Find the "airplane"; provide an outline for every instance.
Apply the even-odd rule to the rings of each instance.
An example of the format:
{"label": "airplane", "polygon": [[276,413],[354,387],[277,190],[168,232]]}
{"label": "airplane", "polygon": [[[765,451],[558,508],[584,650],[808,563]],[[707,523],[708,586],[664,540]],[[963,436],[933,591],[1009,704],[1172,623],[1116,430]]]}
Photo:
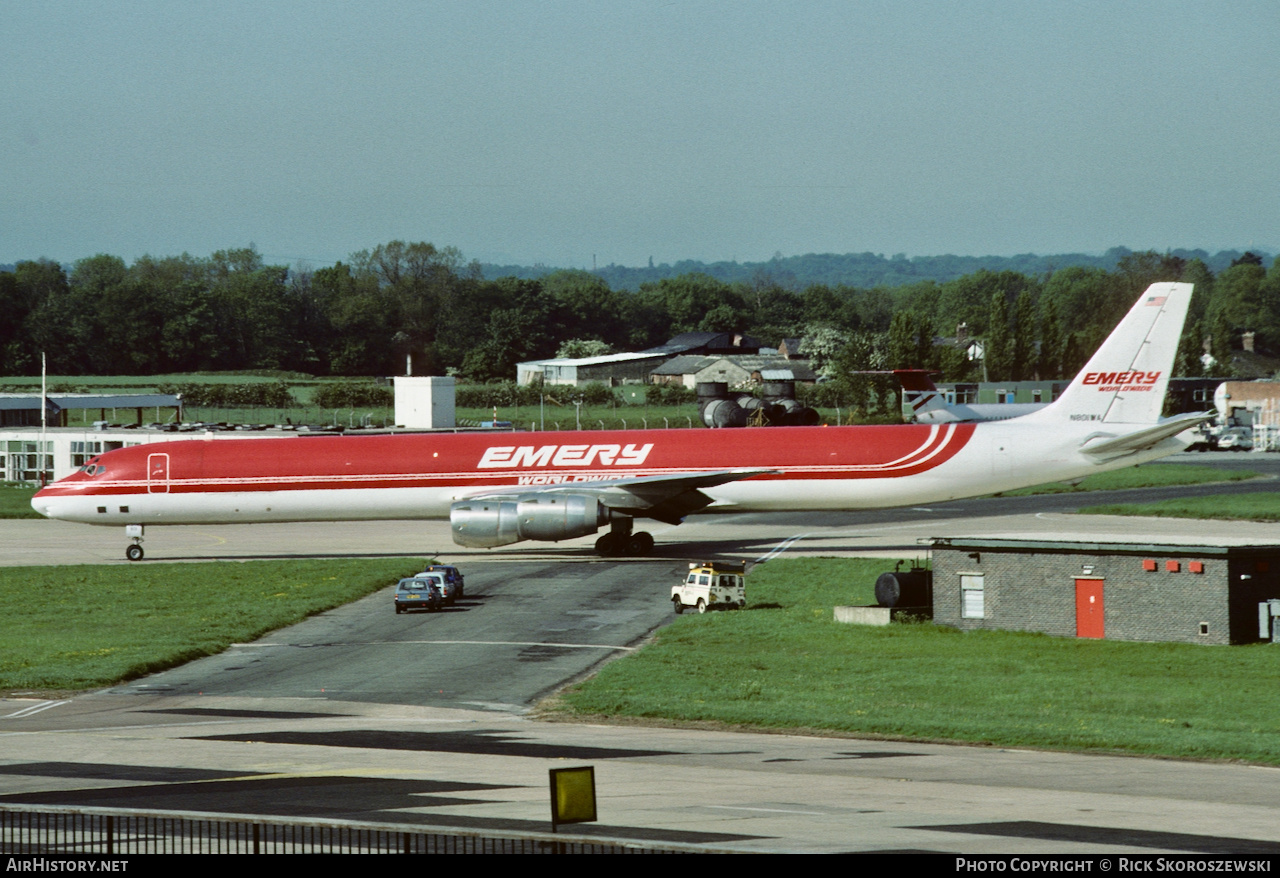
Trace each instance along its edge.
{"label": "airplane", "polygon": [[906,506],[995,493],[1139,464],[1179,451],[1187,444],[1177,435],[1212,416],[1212,412],[1161,419],[1164,396],[1193,286],[1185,283],[1155,283],[1145,292],[1056,402],[1030,414],[1008,420],[971,423],[507,433],[417,433],[218,440],[211,438],[131,446],[94,456],[81,470],[39,491],[31,502],[36,511],[52,519],[126,528],[126,558],[140,560],[146,526],[301,521],[449,519],[456,544],[489,548],[530,540],[552,542],[597,534],[596,549],[603,556],[645,555],[655,545],[651,533],[633,531],[636,518],[676,524],[693,512],[851,510]]}
{"label": "airplane", "polygon": [[913,420],[919,423],[942,423],[1005,420],[1033,413],[1045,407],[1049,403],[1007,403],[1001,404],[979,403],[950,403],[932,381],[928,370],[914,369],[892,370],[903,390],[904,402],[911,406]]}

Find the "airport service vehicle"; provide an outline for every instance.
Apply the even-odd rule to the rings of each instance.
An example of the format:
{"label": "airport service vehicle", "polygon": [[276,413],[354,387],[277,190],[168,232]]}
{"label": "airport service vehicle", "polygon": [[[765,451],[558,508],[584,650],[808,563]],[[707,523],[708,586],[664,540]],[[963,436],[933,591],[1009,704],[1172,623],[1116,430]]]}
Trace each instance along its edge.
{"label": "airport service vehicle", "polygon": [[1212,416],[1208,413],[1161,419],[1161,408],[1193,285],[1160,282],[1150,286],[1056,402],[1021,418],[969,423],[607,431],[292,436],[238,441],[204,439],[147,444],[113,450],[93,458],[81,470],[37,492],[31,505],[48,518],[126,528],[128,558],[139,560],[145,526],[301,521],[449,519],[456,544],[489,549],[526,540],[559,542],[599,533],[595,549],[604,556],[645,555],[655,544],[650,532],[632,532],[637,518],[675,525],[694,512],[859,510],[925,504],[1074,479],[1153,460],[1184,449],[1180,434]]}
{"label": "airport service vehicle", "polygon": [[719,562],[696,562],[689,565],[690,569],[684,580],[672,587],[671,596],[674,612],[680,615],[686,608],[693,607],[701,614],[713,609],[739,609],[745,606],[745,565],[736,565]]}
{"label": "airport service vehicle", "polygon": [[1248,428],[1234,427],[1226,430],[1217,436],[1215,447],[1219,450],[1242,451],[1249,451],[1253,449],[1252,430]]}
{"label": "airport service vehicle", "polygon": [[443,593],[444,580],[442,576],[434,575],[418,576],[401,579],[397,585],[394,597],[395,612],[398,614],[418,609],[424,609],[430,611],[438,610],[444,604]]}

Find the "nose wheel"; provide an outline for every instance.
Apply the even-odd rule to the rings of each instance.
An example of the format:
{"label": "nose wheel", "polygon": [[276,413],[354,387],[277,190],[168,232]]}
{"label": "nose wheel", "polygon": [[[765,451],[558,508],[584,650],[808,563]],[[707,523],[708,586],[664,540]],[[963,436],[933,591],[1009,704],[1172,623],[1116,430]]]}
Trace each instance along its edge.
{"label": "nose wheel", "polygon": [[132,542],[126,549],[126,558],[131,561],[139,561],[143,559],[144,553],[141,543],[143,539],[143,534],[144,530],[142,525],[126,525],[126,536],[130,538]]}

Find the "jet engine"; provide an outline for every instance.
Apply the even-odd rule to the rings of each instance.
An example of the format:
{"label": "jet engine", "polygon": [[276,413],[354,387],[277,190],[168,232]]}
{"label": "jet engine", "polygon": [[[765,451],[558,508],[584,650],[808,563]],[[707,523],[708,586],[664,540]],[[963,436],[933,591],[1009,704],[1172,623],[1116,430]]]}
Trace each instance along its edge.
{"label": "jet engine", "polygon": [[594,496],[560,493],[536,493],[515,498],[462,500],[451,504],[450,518],[454,541],[459,545],[475,548],[491,548],[525,540],[556,541],[584,536],[594,533],[610,519],[609,511]]}

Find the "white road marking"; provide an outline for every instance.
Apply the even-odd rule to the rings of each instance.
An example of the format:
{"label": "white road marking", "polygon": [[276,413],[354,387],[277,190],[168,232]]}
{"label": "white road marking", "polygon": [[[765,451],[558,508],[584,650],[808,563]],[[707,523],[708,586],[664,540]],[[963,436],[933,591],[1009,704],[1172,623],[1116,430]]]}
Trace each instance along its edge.
{"label": "white road marking", "polygon": [[20,710],[3,718],[22,718],[31,716],[48,709],[63,705],[70,702],[64,700],[62,701],[46,701]]}
{"label": "white road marking", "polygon": [[778,544],[775,548],[765,555],[756,560],[758,564],[770,560],[786,551],[792,545],[796,542],[809,536],[815,532],[806,532],[791,537]]}
{"label": "white road marking", "polygon": [[704,808],[717,808],[728,811],[757,811],[761,814],[804,814],[810,817],[827,817],[820,811],[798,811],[785,808],[748,808],[744,805],[704,805]]}

